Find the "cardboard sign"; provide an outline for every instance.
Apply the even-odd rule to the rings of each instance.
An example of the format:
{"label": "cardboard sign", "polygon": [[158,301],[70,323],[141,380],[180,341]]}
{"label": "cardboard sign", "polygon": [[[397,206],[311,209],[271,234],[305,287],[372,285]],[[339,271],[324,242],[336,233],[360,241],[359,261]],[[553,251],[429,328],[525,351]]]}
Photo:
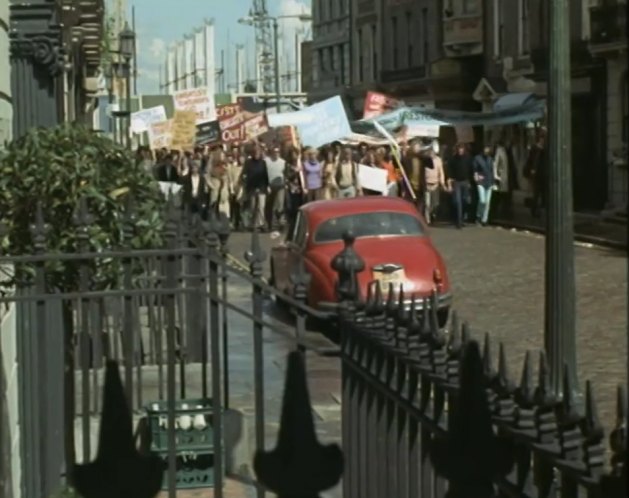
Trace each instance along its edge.
{"label": "cardboard sign", "polygon": [[227,104],[225,105],[221,105],[216,107],[216,117],[219,122],[223,121],[241,112],[241,108],[239,104]]}
{"label": "cardboard sign", "polygon": [[194,111],[183,111],[177,110],[174,115],[172,127],[172,140],[171,149],[176,150],[183,151],[192,149],[194,147],[197,129],[196,126],[196,122],[198,114]]}
{"label": "cardboard sign", "polygon": [[388,173],[386,169],[360,164],[358,166],[358,176],[361,187],[370,190],[383,193],[387,192],[387,181]]}
{"label": "cardboard sign", "polygon": [[151,124],[148,129],[148,133],[151,149],[155,150],[163,148],[170,148],[172,144],[172,128],[173,120],[166,120],[161,122]]}
{"label": "cardboard sign", "polygon": [[158,106],[142,110],[131,114],[131,131],[134,133],[139,133],[148,132],[149,126],[154,123],[163,122],[167,120],[166,112],[164,106]]}
{"label": "cardboard sign", "polygon": [[234,125],[227,128],[221,129],[221,138],[223,143],[230,144],[238,142],[245,142],[253,139],[265,133],[269,129],[265,114],[261,113],[248,118],[243,121],[234,121]]}
{"label": "cardboard sign", "polygon": [[395,109],[403,105],[402,101],[393,98],[381,93],[375,92],[368,92],[365,99],[363,119],[370,119]]}
{"label": "cardboard sign", "polygon": [[440,125],[429,124],[425,124],[421,122],[414,121],[408,122],[405,126],[405,138],[408,140],[418,137],[438,138],[440,134]]}
{"label": "cardboard sign", "polygon": [[215,144],[220,143],[221,139],[221,131],[218,120],[208,122],[196,125],[196,145],[211,145]]}
{"label": "cardboard sign", "polygon": [[318,148],[323,145],[328,144],[352,134],[343,103],[340,96],[336,96],[291,114],[296,115],[300,115],[303,122],[297,125],[302,143],[307,146]]}
{"label": "cardboard sign", "polygon": [[210,93],[207,87],[201,87],[197,88],[177,91],[173,95],[173,99],[175,110],[192,111],[196,112],[196,124],[216,120],[216,112],[214,100],[214,95]]}

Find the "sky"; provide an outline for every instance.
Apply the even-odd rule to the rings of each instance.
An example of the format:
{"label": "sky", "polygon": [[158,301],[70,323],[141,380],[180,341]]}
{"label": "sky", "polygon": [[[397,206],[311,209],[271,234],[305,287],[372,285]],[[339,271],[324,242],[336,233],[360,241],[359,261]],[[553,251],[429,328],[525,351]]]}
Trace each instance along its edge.
{"label": "sky", "polygon": [[[138,92],[142,94],[159,94],[159,68],[165,61],[167,48],[204,24],[204,19],[213,19],[215,27],[215,58],[217,70],[220,66],[221,49],[225,54],[226,84],[235,84],[235,45],[244,44],[248,72],[253,80],[254,28],[237,23],[239,18],[246,17],[253,4],[253,0],[126,0],[128,21],[131,21],[131,7],[135,7],[138,60]],[[311,0],[266,0],[270,15],[280,15],[310,13]],[[288,40],[294,40],[297,29],[306,28],[306,33],[310,32],[309,26],[296,19],[286,19],[280,21],[280,30]],[[286,61],[291,64],[294,52],[294,41],[287,42]],[[110,7],[117,0],[107,0]]]}

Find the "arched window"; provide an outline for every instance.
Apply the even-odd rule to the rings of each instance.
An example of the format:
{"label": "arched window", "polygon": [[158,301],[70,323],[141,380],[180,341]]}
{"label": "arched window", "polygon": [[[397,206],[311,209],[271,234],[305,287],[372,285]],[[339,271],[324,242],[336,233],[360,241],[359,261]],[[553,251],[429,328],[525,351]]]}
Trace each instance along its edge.
{"label": "arched window", "polygon": [[625,145],[629,144],[629,107],[628,84],[629,84],[627,71],[625,70],[620,82],[621,88],[620,87],[621,97],[622,123],[622,138]]}

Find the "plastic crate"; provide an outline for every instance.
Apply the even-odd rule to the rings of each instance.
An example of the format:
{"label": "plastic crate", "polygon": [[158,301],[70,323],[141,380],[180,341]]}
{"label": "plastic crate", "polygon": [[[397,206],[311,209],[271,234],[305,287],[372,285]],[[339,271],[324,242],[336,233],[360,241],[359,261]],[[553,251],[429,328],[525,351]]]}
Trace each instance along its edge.
{"label": "plastic crate", "polygon": [[[212,423],[212,402],[208,399],[189,399],[185,400],[176,400],[175,405],[175,431],[176,451],[211,451],[213,447],[213,441],[214,433]],[[166,401],[148,403],[145,407],[150,433],[151,449],[155,451],[168,450],[168,406]],[[194,427],[194,423],[199,421],[200,416],[205,426],[200,429]],[[187,425],[182,429],[181,424]]]}
{"label": "plastic crate", "polygon": [[[214,454],[210,452],[178,452],[176,458],[176,489],[196,489],[213,487],[215,482],[214,475]],[[162,451],[157,453],[162,460],[164,467],[164,474],[162,484],[162,489],[167,490],[169,485],[168,476],[168,451]]]}

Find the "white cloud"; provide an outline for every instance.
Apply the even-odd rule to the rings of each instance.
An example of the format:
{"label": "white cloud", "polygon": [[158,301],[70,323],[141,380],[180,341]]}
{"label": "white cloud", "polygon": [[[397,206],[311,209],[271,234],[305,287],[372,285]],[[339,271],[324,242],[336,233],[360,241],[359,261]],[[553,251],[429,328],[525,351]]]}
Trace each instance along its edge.
{"label": "white cloud", "polygon": [[166,41],[160,38],[153,38],[150,43],[149,50],[154,58],[159,58],[164,56],[166,49],[166,45],[167,47]]}

